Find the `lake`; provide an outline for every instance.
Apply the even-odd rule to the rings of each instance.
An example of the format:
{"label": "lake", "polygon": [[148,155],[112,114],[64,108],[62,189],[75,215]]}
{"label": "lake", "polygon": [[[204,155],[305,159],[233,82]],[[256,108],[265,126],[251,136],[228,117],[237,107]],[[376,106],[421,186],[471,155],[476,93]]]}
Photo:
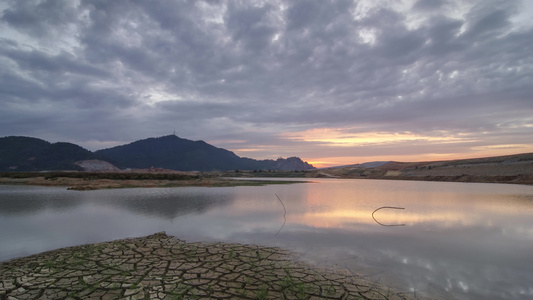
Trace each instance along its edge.
{"label": "lake", "polygon": [[310,183],[245,187],[204,188],[200,187],[127,189],[87,191],[70,191],[62,187],[48,187],[0,185],[0,261],[62,247],[146,235],[161,231],[187,241],[222,241],[277,246],[295,251],[303,259],[325,266],[347,269],[389,286],[414,294],[450,299],[533,299],[533,186],[493,184],[368,180],[317,179]]}

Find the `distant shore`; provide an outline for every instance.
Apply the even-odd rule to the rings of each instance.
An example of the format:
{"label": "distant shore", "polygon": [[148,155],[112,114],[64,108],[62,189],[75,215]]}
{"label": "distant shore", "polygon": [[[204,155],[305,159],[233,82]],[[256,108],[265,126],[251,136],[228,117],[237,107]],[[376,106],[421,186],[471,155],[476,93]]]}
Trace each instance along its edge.
{"label": "distant shore", "polygon": [[61,299],[65,298],[80,299],[266,299],[419,299],[388,288],[346,271],[320,268],[298,261],[292,253],[278,248],[238,244],[216,243],[187,243],[161,232],[150,236],[59,249],[0,263],[0,299]]}
{"label": "distant shore", "polygon": [[234,180],[217,176],[206,176],[186,174],[150,173],[96,173],[74,172],[55,172],[51,173],[0,173],[0,184],[17,185],[56,186],[63,186],[71,190],[77,190],[81,191],[86,190],[111,189],[124,188],[143,188],[166,187],[186,187],[190,186],[203,187],[255,186],[271,184],[280,184],[303,183],[300,181],[262,181],[251,178],[247,180]]}
{"label": "distant shore", "polygon": [[244,171],[235,175],[245,177],[295,177],[318,178],[365,179],[404,180],[458,182],[489,183],[524,184],[533,185],[533,153],[520,154],[494,157],[441,161],[409,162],[402,162],[390,161],[365,163],[306,171],[284,172],[277,171],[271,172]]}
{"label": "distant shore", "polygon": [[[506,156],[446,161],[412,162],[383,162],[372,164],[365,163],[324,169],[292,171],[252,170],[238,170],[219,172],[184,172],[154,168],[130,171],[100,172],[79,172],[75,171],[61,172],[0,172],[0,184],[18,184],[48,186],[63,186],[75,190],[86,190],[141,187],[177,187],[192,186],[215,187],[231,186],[300,183],[304,181],[294,181],[278,180],[267,181],[253,180],[258,177],[279,178],[320,178],[404,180],[458,182],[522,184],[533,185],[533,153]],[[228,177],[238,177],[244,180],[232,180]]]}
{"label": "distant shore", "polygon": [[533,184],[533,153],[520,154],[494,157],[441,161],[413,162],[386,162],[374,167],[367,167],[363,164],[328,169],[322,171],[331,175],[346,178],[360,178],[406,180],[431,181],[462,182],[491,183],[524,184]]}

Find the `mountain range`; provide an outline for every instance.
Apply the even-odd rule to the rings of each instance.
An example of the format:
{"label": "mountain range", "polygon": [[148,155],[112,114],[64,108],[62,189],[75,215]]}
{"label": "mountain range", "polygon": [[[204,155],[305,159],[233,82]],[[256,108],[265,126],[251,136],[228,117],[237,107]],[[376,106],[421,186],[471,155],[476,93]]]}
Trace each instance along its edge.
{"label": "mountain range", "polygon": [[12,136],[0,138],[0,171],[32,171],[55,170],[84,170],[84,164],[79,162],[91,160],[107,162],[121,169],[139,169],[158,168],[182,171],[208,171],[247,170],[310,170],[316,168],[297,157],[281,158],[274,160],[257,160],[249,158],[240,157],[231,151],[213,146],[203,141],[194,141],[181,138],[175,135],[169,135],[156,138],[150,138],[137,141],[124,145],[92,152],[77,145],[63,142],[51,143],[37,138],[16,136]]}

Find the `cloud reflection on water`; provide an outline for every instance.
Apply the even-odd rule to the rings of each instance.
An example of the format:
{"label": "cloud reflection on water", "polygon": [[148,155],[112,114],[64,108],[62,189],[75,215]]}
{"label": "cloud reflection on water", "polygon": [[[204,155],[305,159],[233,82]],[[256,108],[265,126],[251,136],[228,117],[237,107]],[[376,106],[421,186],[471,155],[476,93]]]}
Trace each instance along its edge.
{"label": "cloud reflection on water", "polygon": [[[66,246],[148,234],[163,230],[182,239],[193,241],[224,241],[278,246],[296,251],[304,258],[315,262],[349,269],[391,286],[445,298],[474,299],[526,299],[533,296],[533,261],[530,254],[533,244],[533,190],[532,186],[365,180],[340,180],[324,179],[312,184],[272,185],[259,187],[132,189],[77,192],[41,187],[0,187],[0,227],[10,229],[0,232],[0,259],[8,258]],[[404,206],[406,210],[383,210],[378,212],[379,221],[389,224],[406,223],[404,227],[382,227],[374,222],[371,212],[382,206]],[[277,198],[277,193],[287,210],[287,221],[280,234],[276,235],[283,221],[284,210]]]}

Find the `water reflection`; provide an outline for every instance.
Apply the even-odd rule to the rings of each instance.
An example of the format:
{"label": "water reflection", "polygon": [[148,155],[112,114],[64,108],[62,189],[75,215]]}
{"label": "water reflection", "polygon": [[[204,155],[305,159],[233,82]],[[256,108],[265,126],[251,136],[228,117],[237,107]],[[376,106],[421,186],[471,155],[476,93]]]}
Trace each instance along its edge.
{"label": "water reflection", "polygon": [[[161,230],[187,240],[217,240],[278,246],[298,251],[304,258],[318,263],[346,268],[395,287],[446,298],[471,299],[528,299],[533,297],[533,260],[530,253],[533,246],[533,186],[393,181],[324,179],[312,184],[276,185],[259,187],[132,189],[77,192],[57,188],[0,186],[0,228],[7,229],[0,231],[0,260],[65,246],[150,234]],[[375,215],[382,224],[403,224],[407,226],[382,227],[373,220],[372,213],[382,206],[401,207],[405,210],[381,209]]]}
{"label": "water reflection", "polygon": [[124,209],[136,214],[147,216],[153,216],[169,220],[188,214],[201,214],[218,206],[229,206],[235,197],[231,193],[225,192],[221,192],[219,188],[194,188],[184,188],[177,191],[172,189],[134,189],[106,191],[94,191],[86,200],[97,205],[112,208]]}
{"label": "water reflection", "polygon": [[232,194],[226,192],[222,193],[216,188],[209,189],[193,188],[182,189],[178,192],[168,189],[139,189],[105,190],[86,192],[72,191],[61,188],[13,186],[9,188],[0,188],[0,215],[34,214],[46,210],[58,212],[72,210],[81,205],[93,204],[100,207],[124,209],[140,215],[152,215],[166,219],[172,219],[176,217],[192,213],[199,214],[208,210],[215,206],[225,206],[230,204],[234,198]]}
{"label": "water reflection", "polygon": [[79,205],[81,200],[70,196],[68,192],[65,192],[65,188],[46,188],[30,186],[14,186],[10,187],[4,186],[3,189],[0,185],[0,215],[33,214],[47,209],[56,210],[66,210],[71,209]]}

